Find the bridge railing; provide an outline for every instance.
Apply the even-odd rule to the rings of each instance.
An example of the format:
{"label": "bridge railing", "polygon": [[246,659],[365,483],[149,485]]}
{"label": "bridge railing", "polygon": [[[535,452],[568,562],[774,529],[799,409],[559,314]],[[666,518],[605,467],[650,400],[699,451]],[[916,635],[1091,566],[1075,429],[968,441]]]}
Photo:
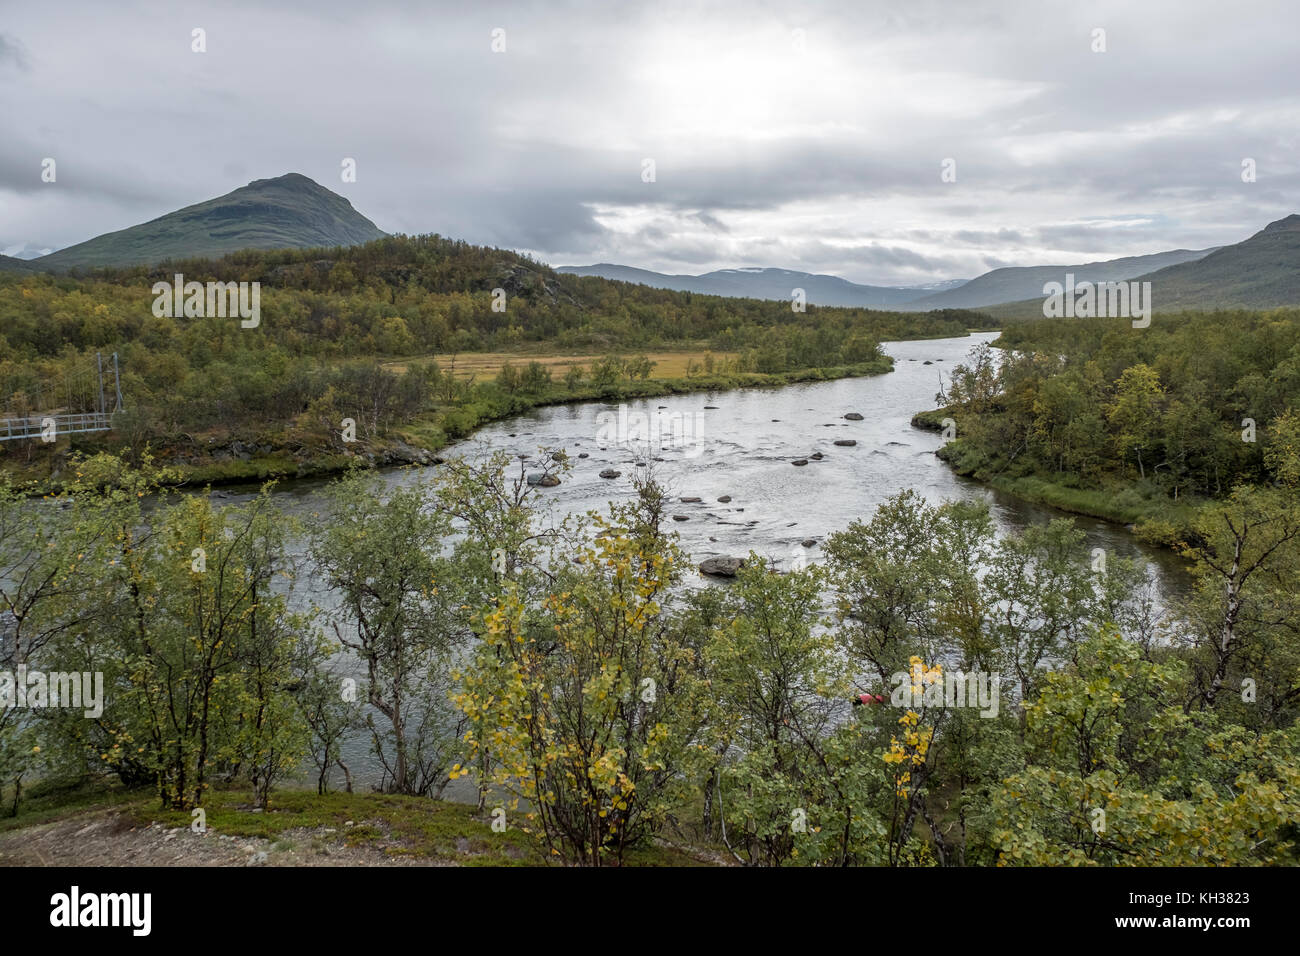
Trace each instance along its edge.
{"label": "bridge railing", "polygon": [[38,416],[0,418],[0,441],[41,438],[45,435],[48,422],[53,420],[55,436],[67,433],[80,433],[111,430],[111,413],[89,412]]}

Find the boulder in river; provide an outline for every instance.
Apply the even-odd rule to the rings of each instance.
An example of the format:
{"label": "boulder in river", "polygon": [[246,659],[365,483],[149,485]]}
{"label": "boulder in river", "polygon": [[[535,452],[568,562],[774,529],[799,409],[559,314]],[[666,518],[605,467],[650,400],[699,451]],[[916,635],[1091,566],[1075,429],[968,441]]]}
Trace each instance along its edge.
{"label": "boulder in river", "polygon": [[811,548],[815,546],[817,542],[812,538],[808,538],[801,541],[801,545],[805,548]]}
{"label": "boulder in river", "polygon": [[674,521],[683,522],[690,520],[689,516],[685,515],[672,515]]}
{"label": "boulder in river", "polygon": [[855,421],[860,421],[864,420],[864,416],[860,413],[854,412],[850,412],[843,416],[846,420]]}
{"label": "boulder in river", "polygon": [[578,458],[583,459],[588,458],[589,454],[585,452],[583,452],[578,454]]}
{"label": "boulder in river", "polygon": [[429,460],[429,454],[426,450],[413,447],[399,440],[394,443],[389,456],[391,462],[402,464],[427,464]]}
{"label": "boulder in river", "polygon": [[717,498],[718,503],[730,503],[732,500],[731,496],[727,495],[724,495]]}
{"label": "boulder in river", "polygon": [[532,472],[527,474],[527,483],[532,486],[545,487],[551,487],[558,486],[560,482],[559,478],[553,475],[540,472]]}
{"label": "boulder in river", "polygon": [[702,502],[702,497],[680,497],[679,500],[682,503],[698,503]]}
{"label": "boulder in river", "polygon": [[844,447],[853,447],[857,445],[857,441],[850,439],[843,439],[839,440],[835,440],[833,445]]}
{"label": "boulder in river", "polygon": [[797,459],[791,462],[795,466],[805,466],[809,463],[808,459]]}
{"label": "boulder in river", "polygon": [[608,479],[614,479],[621,476],[621,472],[614,469],[606,468],[599,473],[600,477]]}
{"label": "boulder in river", "polygon": [[815,460],[820,461],[825,457],[823,453],[819,452],[815,452],[809,456],[811,460]]}
{"label": "boulder in river", "polygon": [[720,577],[734,577],[745,563],[745,559],[740,557],[724,557],[708,558],[699,564],[699,570],[702,574]]}

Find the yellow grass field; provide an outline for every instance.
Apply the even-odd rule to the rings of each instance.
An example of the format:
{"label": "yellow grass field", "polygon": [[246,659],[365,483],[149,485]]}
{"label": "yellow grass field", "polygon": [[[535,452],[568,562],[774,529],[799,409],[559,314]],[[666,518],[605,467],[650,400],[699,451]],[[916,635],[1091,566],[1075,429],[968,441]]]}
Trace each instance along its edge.
{"label": "yellow grass field", "polygon": [[[533,360],[549,368],[554,378],[559,379],[574,365],[588,367],[603,355],[565,355],[492,352],[480,353],[440,354],[385,363],[384,367],[397,372],[404,372],[409,366],[429,362],[437,362],[444,372],[454,371],[457,378],[484,381],[494,378],[507,361],[520,369]],[[705,351],[701,350],[634,353],[628,355],[646,355],[655,365],[651,374],[651,379],[686,378],[687,363],[693,360],[698,365],[702,364]],[[715,361],[734,358],[735,353],[726,352],[712,352]]]}

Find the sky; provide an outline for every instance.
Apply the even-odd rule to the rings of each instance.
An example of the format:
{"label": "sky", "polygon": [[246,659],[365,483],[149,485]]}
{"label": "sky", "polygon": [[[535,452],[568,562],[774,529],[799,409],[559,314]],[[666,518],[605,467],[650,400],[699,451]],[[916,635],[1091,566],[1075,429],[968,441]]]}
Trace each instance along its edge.
{"label": "sky", "polygon": [[[258,179],[296,171],[341,194],[386,232],[439,234],[526,252],[555,266],[610,262],[673,273],[767,266],[838,275],[860,283],[896,286],[970,277],[1000,266],[1072,263],[1238,242],[1300,207],[1300,4],[1293,0],[1090,2],[951,0],[804,2],[385,2],[154,2],[62,0],[56,5],[0,1],[0,253],[56,249],[211,198]],[[355,182],[343,181],[344,159],[355,160]],[[46,159],[55,160],[53,183],[42,179]],[[202,29],[205,52],[195,51],[194,29]]]}

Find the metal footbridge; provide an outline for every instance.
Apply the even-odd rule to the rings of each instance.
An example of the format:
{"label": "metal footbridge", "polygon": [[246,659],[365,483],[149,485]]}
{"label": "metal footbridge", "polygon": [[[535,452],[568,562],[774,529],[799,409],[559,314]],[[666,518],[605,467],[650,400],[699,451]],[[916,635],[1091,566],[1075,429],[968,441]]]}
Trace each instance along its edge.
{"label": "metal footbridge", "polygon": [[105,431],[112,429],[112,416],[124,409],[120,381],[117,352],[112,354],[110,369],[114,399],[111,409],[106,398],[105,383],[105,366],[101,353],[97,353],[93,373],[63,382],[63,404],[40,414],[12,417],[0,417],[0,441],[28,440],[55,441],[59,435]]}

